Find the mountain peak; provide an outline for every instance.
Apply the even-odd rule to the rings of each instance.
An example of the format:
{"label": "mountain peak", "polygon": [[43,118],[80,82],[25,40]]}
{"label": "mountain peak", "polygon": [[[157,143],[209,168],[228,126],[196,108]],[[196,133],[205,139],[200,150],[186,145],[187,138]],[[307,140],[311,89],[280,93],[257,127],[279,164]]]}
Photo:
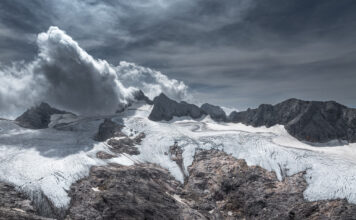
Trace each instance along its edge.
{"label": "mountain peak", "polygon": [[193,104],[189,104],[189,103],[183,101],[179,103],[169,98],[163,93],[162,92],[159,96],[155,97],[153,102],[154,106],[150,115],[149,114],[149,119],[155,121],[159,121],[164,120],[168,121],[172,119],[175,115],[177,117],[188,116],[192,117],[194,119],[201,117],[204,113],[200,108]]}
{"label": "mountain peak", "polygon": [[68,113],[68,112],[56,109],[52,107],[47,103],[45,102],[41,102],[40,105],[35,106],[31,108],[26,111],[20,116],[14,120],[22,127],[34,129],[40,129],[47,128],[50,121],[51,115],[56,114],[64,114]]}
{"label": "mountain peak", "polygon": [[240,112],[233,112],[229,115],[228,120],[237,123],[242,123],[247,125],[251,125],[255,127],[263,126],[270,127],[277,124],[284,125],[287,131],[293,136],[300,140],[311,142],[326,142],[337,139],[352,142],[356,142],[356,126],[354,122],[356,119],[356,110],[347,107],[334,101],[306,101],[292,98],[294,99],[289,99],[275,105],[265,104],[260,105],[258,108]]}

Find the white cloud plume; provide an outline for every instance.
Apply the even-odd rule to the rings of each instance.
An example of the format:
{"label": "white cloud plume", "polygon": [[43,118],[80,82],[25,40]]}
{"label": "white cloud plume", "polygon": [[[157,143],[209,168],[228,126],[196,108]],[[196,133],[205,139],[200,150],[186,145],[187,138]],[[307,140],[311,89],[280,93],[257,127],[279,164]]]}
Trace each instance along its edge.
{"label": "white cloud plume", "polygon": [[181,99],[186,96],[187,86],[182,82],[169,78],[161,73],[150,69],[138,66],[132,63],[122,62],[116,67],[110,64],[106,60],[95,59],[79,46],[77,42],[57,27],[50,27],[47,32],[39,34],[37,40],[39,51],[38,55],[35,60],[29,63],[14,63],[12,67],[2,66],[0,70],[0,76],[2,79],[0,83],[0,115],[10,115],[41,101],[46,101],[58,107],[79,113],[86,114],[111,113],[134,99],[133,93],[140,89],[150,97],[152,98],[162,92],[176,99]]}
{"label": "white cloud plume", "polygon": [[119,66],[115,68],[119,78],[125,86],[130,87],[140,88],[148,97],[152,99],[159,94],[163,92],[170,97],[177,100],[180,100],[187,97],[187,86],[183,82],[174,79],[170,79],[165,75],[158,71],[153,70],[149,68],[142,67],[135,64],[122,61]]}

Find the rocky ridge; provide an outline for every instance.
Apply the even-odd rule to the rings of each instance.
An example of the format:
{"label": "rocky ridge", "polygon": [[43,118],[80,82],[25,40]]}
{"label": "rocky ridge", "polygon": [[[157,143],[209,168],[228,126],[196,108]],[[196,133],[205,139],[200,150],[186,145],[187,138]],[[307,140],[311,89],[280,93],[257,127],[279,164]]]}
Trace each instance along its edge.
{"label": "rocky ridge", "polygon": [[184,184],[178,182],[165,170],[153,164],[137,164],[130,166],[123,166],[112,164],[102,167],[92,167],[89,176],[72,185],[70,192],[72,199],[68,214],[67,219],[181,219],[352,219],[356,212],[356,205],[349,204],[346,200],[329,200],[312,202],[306,201],[303,197],[303,192],[307,186],[302,172],[286,178],[280,183],[274,172],[270,172],[257,166],[248,166],[244,160],[239,160],[218,150],[201,150],[195,155],[193,163],[189,168],[189,174]]}
{"label": "rocky ridge", "polygon": [[179,117],[188,116],[194,119],[200,118],[204,113],[203,112],[200,108],[195,105],[191,104],[187,104],[189,103],[183,101],[179,103],[175,101],[170,99],[165,95],[162,92],[160,95],[156,97],[153,101],[154,106],[150,115],[149,114],[149,119],[153,121],[159,121],[164,120],[168,121],[173,119],[174,116]]}
{"label": "rocky ridge", "polygon": [[51,107],[48,103],[43,102],[39,105],[31,108],[26,111],[20,116],[15,120],[21,127],[33,129],[41,129],[48,128],[48,126],[51,120],[51,115],[58,114],[73,114],[60,110]]}
{"label": "rocky ridge", "polygon": [[255,127],[262,126],[270,127],[277,124],[284,125],[287,131],[293,136],[302,141],[315,142],[321,143],[336,140],[341,140],[349,142],[356,142],[356,109],[349,108],[333,101],[322,102],[316,101],[306,101],[295,99],[290,99],[275,105],[269,105],[265,104],[261,105],[256,109],[248,109],[247,111],[239,112],[232,112],[229,116],[228,120],[235,123],[243,123],[247,125],[251,125]]}
{"label": "rocky ridge", "polygon": [[216,121],[220,121],[224,122],[227,121],[227,117],[226,114],[222,108],[218,106],[213,105],[206,103],[200,107],[206,115],[209,115],[212,119]]}
{"label": "rocky ridge", "polygon": [[224,122],[241,123],[256,127],[263,126],[270,127],[279,124],[284,125],[288,133],[300,140],[312,143],[324,143],[336,140],[347,142],[356,142],[356,109],[349,108],[333,101],[322,102],[318,101],[306,101],[295,99],[289,99],[280,103],[275,105],[263,104],[256,109],[249,109],[245,111],[238,112],[234,111],[227,117],[225,113],[220,107],[209,104],[203,104],[200,108],[192,104],[189,104],[183,101],[179,103],[170,99],[162,93],[161,95],[155,98],[153,102],[154,106],[150,115],[149,119],[154,121],[171,120],[174,116],[178,117],[187,116],[196,119],[204,115],[208,115],[214,120],[218,122]]}

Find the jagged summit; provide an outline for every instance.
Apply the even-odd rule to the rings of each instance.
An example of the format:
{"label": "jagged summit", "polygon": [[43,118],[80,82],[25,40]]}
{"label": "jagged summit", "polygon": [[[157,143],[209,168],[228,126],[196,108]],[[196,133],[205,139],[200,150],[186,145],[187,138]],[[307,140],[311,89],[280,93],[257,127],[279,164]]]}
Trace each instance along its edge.
{"label": "jagged summit", "polygon": [[318,101],[305,101],[297,99],[289,99],[287,100],[275,105],[263,104],[256,109],[248,109],[247,111],[237,112],[233,112],[229,115],[228,120],[235,123],[242,123],[247,125],[251,125],[255,127],[262,126],[270,127],[278,124],[285,125],[286,130],[293,136],[301,140],[312,142],[326,142],[337,139],[352,142],[356,142],[356,109],[349,108],[334,101],[328,101],[324,102]]}
{"label": "jagged summit", "polygon": [[257,127],[263,126],[270,127],[279,124],[284,125],[286,130],[293,136],[300,140],[310,142],[319,143],[323,143],[336,140],[351,142],[356,142],[356,109],[349,108],[334,101],[308,101],[292,98],[275,105],[263,104],[257,108],[239,112],[234,111],[227,117],[224,111],[218,106],[205,103],[200,108],[194,105],[183,102],[179,103],[170,99],[162,93],[153,100],[154,107],[148,119],[155,121],[166,120],[170,120],[175,116],[180,117],[185,116],[189,116],[195,119],[208,114],[213,120],[223,122],[241,123]]}
{"label": "jagged summit", "polygon": [[164,120],[168,121],[172,119],[173,119],[174,116],[180,117],[185,116],[189,116],[193,118],[194,119],[196,119],[200,117],[204,114],[202,110],[198,107],[197,106],[183,101],[179,103],[175,101],[168,98],[165,94],[161,93],[160,95],[156,97],[153,101],[154,106],[150,115],[149,114],[149,119],[153,121],[159,121]]}
{"label": "jagged summit", "polygon": [[214,120],[217,121],[226,121],[227,119],[226,113],[224,111],[220,106],[211,105],[211,104],[206,103],[201,106],[201,109]]}
{"label": "jagged summit", "polygon": [[64,111],[56,109],[51,107],[48,103],[42,102],[41,104],[36,106],[29,109],[16,119],[15,121],[22,127],[34,129],[40,129],[47,128],[50,121],[51,115],[56,114],[68,114],[69,112]]}
{"label": "jagged summit", "polygon": [[144,101],[148,104],[152,105],[153,103],[153,101],[148,98],[143,92],[144,91],[140,90],[139,91],[134,94],[136,95],[134,95],[136,100],[139,101]]}

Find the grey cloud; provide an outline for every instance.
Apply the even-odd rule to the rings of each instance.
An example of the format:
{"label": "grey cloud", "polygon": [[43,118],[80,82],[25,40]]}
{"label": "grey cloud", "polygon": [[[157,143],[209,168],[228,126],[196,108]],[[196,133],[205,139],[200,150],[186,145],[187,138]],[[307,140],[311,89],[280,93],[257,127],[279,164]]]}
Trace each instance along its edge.
{"label": "grey cloud", "polygon": [[130,103],[134,98],[134,93],[141,89],[151,98],[163,92],[177,99],[185,98],[187,87],[183,82],[171,79],[157,71],[138,66],[132,63],[121,62],[119,66],[114,66],[110,64],[105,60],[95,59],[79,46],[78,43],[63,31],[56,27],[50,27],[47,32],[40,33],[37,38],[37,42],[39,53],[33,61],[29,62],[21,62],[15,63],[11,66],[5,65],[0,65],[0,75],[3,80],[0,83],[0,113],[2,116],[19,111],[41,101],[46,101],[59,107],[82,114],[105,114],[112,113]]}
{"label": "grey cloud", "polygon": [[356,82],[354,71],[356,67],[356,13],[356,2],[352,0],[340,1],[294,0],[273,0],[269,1],[259,0],[199,0],[195,1],[181,0],[164,1],[158,0],[148,0],[119,1],[113,0],[59,1],[4,1],[0,3],[5,12],[0,14],[0,24],[15,33],[28,34],[27,40],[2,37],[0,30],[0,39],[7,39],[5,43],[0,43],[0,48],[9,51],[19,51],[0,55],[2,62],[18,58],[30,60],[37,52],[33,42],[35,38],[31,34],[46,30],[49,25],[59,26],[80,43],[83,48],[95,57],[107,60],[117,66],[122,59],[162,71],[170,77],[185,81],[192,88],[197,99],[204,100],[227,106],[235,106],[242,109],[255,106],[261,103],[273,103],[292,97],[311,99],[334,99],[347,105],[354,106],[356,88],[352,84]]}

